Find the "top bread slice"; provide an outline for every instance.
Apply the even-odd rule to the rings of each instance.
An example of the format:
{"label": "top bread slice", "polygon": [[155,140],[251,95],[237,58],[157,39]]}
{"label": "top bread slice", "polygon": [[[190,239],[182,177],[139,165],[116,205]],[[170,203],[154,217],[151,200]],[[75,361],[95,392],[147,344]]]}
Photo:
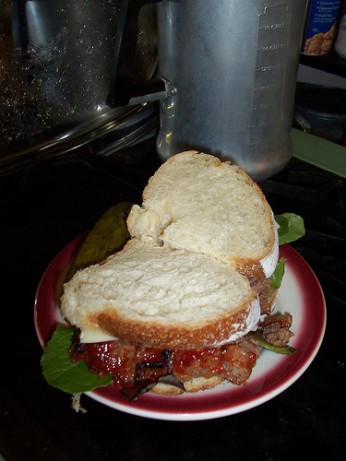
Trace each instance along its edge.
{"label": "top bread slice", "polygon": [[143,206],[134,205],[126,222],[131,236],[148,243],[159,245],[173,249],[182,249],[205,254],[232,265],[240,272],[246,276],[259,278],[270,277],[275,269],[278,258],[278,243],[276,226],[271,208],[260,188],[247,174],[243,169],[227,162],[222,162],[214,156],[194,151],[188,151],[173,156],[163,164],[151,178],[143,192]]}
{"label": "top bread slice", "polygon": [[102,263],[90,266],[77,272],[70,281],[65,284],[61,302],[62,314],[70,323],[79,327],[82,331],[99,330],[130,344],[142,344],[148,347],[190,349],[220,345],[237,339],[242,336],[256,325],[260,316],[259,302],[254,293],[247,278],[236,271],[232,266],[203,254],[184,250],[173,250],[169,248],[144,243],[137,239],[131,239],[122,250],[110,256]]}

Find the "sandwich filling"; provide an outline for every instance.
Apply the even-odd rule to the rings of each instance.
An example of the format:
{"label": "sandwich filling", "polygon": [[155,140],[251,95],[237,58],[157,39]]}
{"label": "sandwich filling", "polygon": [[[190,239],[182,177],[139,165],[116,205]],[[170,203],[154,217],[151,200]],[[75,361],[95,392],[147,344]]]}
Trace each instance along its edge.
{"label": "sandwich filling", "polygon": [[82,360],[86,362],[90,370],[101,375],[111,375],[115,388],[124,394],[129,400],[136,398],[142,393],[152,389],[158,384],[167,384],[174,387],[176,393],[185,392],[187,386],[193,387],[194,382],[202,378],[205,382],[205,387],[208,387],[208,381],[216,378],[221,382],[226,381],[238,385],[243,384],[248,380],[260,354],[264,343],[267,349],[271,347],[285,349],[292,334],[290,330],[292,319],[290,314],[271,314],[258,324],[256,332],[251,332],[237,341],[228,343],[218,347],[210,347],[182,350],[154,348],[131,344],[116,340],[91,343],[81,343],[77,334],[74,339],[70,352],[72,361],[76,362]]}

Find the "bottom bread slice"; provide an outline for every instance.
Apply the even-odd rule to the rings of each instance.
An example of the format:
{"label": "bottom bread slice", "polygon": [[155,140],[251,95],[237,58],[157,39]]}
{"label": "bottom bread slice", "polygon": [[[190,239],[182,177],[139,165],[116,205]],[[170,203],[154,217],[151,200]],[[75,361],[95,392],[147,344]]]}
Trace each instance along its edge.
{"label": "bottom bread slice", "polygon": [[[224,379],[218,376],[215,376],[210,378],[198,377],[190,380],[183,383],[184,384],[185,392],[192,393],[212,388],[217,386],[223,383]],[[162,383],[158,383],[150,390],[153,392],[162,395],[179,395],[184,393],[184,390],[180,389],[176,386],[171,385]]]}

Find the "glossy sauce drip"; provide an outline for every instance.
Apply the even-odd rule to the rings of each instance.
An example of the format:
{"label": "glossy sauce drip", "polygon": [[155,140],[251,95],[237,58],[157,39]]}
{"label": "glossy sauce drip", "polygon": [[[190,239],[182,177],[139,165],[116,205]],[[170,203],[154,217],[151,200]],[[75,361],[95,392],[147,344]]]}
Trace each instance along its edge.
{"label": "glossy sauce drip", "polygon": [[98,343],[75,344],[71,350],[71,357],[73,361],[84,360],[88,365],[90,370],[101,375],[111,375],[114,381],[114,385],[120,390],[143,383],[157,382],[158,379],[168,375],[174,375],[181,383],[195,378],[202,377],[207,379],[217,376],[237,384],[245,382],[249,377],[258,357],[257,352],[245,350],[237,344],[226,345],[219,348],[208,348],[192,350],[164,350],[124,344],[118,341],[111,341]]}

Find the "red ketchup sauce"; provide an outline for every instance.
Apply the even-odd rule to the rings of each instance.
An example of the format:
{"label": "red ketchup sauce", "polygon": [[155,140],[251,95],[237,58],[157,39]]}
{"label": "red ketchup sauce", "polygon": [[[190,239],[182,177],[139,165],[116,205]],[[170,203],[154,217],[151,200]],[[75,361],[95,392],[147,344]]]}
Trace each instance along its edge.
{"label": "red ketchup sauce", "polygon": [[75,362],[81,360],[86,362],[90,370],[101,375],[111,375],[117,389],[121,390],[142,383],[155,382],[161,377],[173,375],[182,383],[198,377],[208,378],[219,376],[236,384],[241,384],[247,380],[257,359],[257,353],[245,351],[237,344],[224,345],[220,347],[189,350],[164,350],[124,344],[118,341],[82,344],[77,342],[71,349],[71,359]]}

